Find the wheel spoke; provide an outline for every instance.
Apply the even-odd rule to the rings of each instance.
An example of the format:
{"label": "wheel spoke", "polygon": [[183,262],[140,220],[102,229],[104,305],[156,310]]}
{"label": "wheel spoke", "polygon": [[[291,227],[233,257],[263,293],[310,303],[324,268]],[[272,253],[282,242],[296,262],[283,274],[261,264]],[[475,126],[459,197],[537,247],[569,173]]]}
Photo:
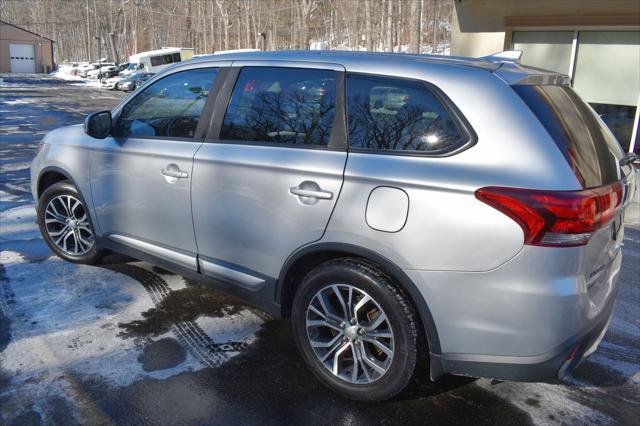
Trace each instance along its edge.
{"label": "wheel spoke", "polygon": [[[53,238],[54,238],[58,237],[64,233],[66,234],[66,233],[69,229],[67,225],[65,223],[65,225],[61,230],[57,231],[49,231],[49,235]],[[56,243],[57,245],[57,242]]]}
{"label": "wheel spoke", "polygon": [[379,338],[385,338],[389,339],[393,338],[393,334],[389,331],[385,331],[379,332],[381,331],[372,331],[367,333],[368,338],[369,337],[378,339]]}
{"label": "wheel spoke", "polygon": [[367,365],[364,363],[363,358],[363,354],[365,353],[363,344],[364,343],[360,342],[356,345],[357,347],[357,352],[358,360],[365,375],[367,380],[371,381],[372,378],[367,369]]}
{"label": "wheel spoke", "polygon": [[63,247],[65,251],[69,252],[69,250],[67,246],[67,240],[73,235],[73,231],[71,230],[69,230],[65,235],[63,238]]}
{"label": "wheel spoke", "polygon": [[316,297],[320,304],[322,309],[328,318],[328,316],[332,314],[331,313],[328,307],[324,298],[323,294],[318,294]]}
{"label": "wheel spoke", "polygon": [[332,355],[336,350],[342,346],[343,342],[342,340],[339,340],[335,342],[333,346],[329,348],[325,354],[321,357],[320,356],[320,361],[323,363],[332,356]]}
{"label": "wheel spoke", "polygon": [[74,219],[76,218],[75,213],[75,211],[80,204],[81,207],[81,204],[79,200],[76,200],[76,201],[71,208],[70,213],[71,211],[72,216]]}
{"label": "wheel spoke", "polygon": [[363,337],[363,341],[364,340],[373,344],[388,356],[392,356],[393,352],[391,348],[387,346],[378,340],[374,338],[367,337]]}
{"label": "wheel spoke", "polygon": [[351,342],[348,342],[343,345],[336,351],[334,356],[333,359],[333,374],[337,376],[339,376],[338,365],[339,367],[339,358],[341,354],[345,351],[351,346]]}
{"label": "wheel spoke", "polygon": [[339,326],[335,325],[328,321],[322,320],[307,320],[307,327],[327,327],[333,329],[337,331],[342,332],[342,330]]}
{"label": "wheel spoke", "polygon": [[[56,207],[54,202],[59,199],[55,198],[57,199],[52,200],[47,208],[47,211],[50,207],[51,208],[56,216],[67,219],[67,216],[60,214]],[[61,201],[60,202],[61,204]]]}
{"label": "wheel spoke", "polygon": [[358,380],[358,369],[359,361],[358,350],[356,346],[357,345],[352,344],[351,346],[352,352],[353,362],[351,380],[353,382],[357,382]]}
{"label": "wheel spoke", "polygon": [[365,354],[365,356],[363,356],[362,360],[374,370],[380,374],[385,374],[386,370],[379,362],[373,359]]}
{"label": "wheel spoke", "polygon": [[372,331],[379,327],[382,323],[386,321],[386,316],[381,310],[378,316],[372,323],[365,327],[368,331],[370,330]]}
{"label": "wheel spoke", "polygon": [[57,223],[62,224],[66,226],[66,220],[57,217],[53,217],[55,218],[45,219],[45,224]]}
{"label": "wheel spoke", "polygon": [[333,291],[337,298],[343,313],[344,317],[346,320],[346,322],[349,322],[350,318],[349,314],[346,307],[345,302],[343,298],[337,285],[334,285],[331,287]]}
{"label": "wheel spoke", "polygon": [[324,319],[326,322],[328,319],[328,318],[326,314],[320,311],[315,307],[312,305],[310,305],[309,308],[310,311]]}
{"label": "wheel spoke", "polygon": [[354,309],[354,315],[358,316],[357,315],[359,310],[360,309],[367,303],[372,299],[367,295],[366,295],[354,306],[353,311]]}
{"label": "wheel spoke", "polygon": [[349,286],[348,299],[347,303],[348,317],[351,318],[355,318],[357,322],[357,318],[354,311],[353,310],[353,306],[352,302],[353,298],[353,287]]}

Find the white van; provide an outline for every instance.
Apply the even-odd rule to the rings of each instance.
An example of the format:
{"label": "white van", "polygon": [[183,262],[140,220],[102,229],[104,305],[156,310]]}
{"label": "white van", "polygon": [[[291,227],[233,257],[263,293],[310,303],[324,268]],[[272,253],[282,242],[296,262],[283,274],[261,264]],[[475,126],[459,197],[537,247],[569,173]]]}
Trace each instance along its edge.
{"label": "white van", "polygon": [[171,48],[163,47],[162,49],[138,53],[129,57],[129,62],[133,64],[139,64],[142,66],[138,66],[138,70],[143,70],[150,73],[156,73],[174,63],[189,59],[194,55],[194,48]]}

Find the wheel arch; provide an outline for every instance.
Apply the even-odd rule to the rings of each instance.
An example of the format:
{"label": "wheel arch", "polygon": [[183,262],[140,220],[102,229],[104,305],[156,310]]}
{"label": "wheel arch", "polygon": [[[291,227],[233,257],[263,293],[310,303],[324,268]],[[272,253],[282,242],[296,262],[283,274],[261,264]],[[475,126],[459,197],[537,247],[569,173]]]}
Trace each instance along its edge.
{"label": "wheel arch", "polygon": [[441,353],[439,338],[431,312],[424,298],[414,283],[400,268],[387,258],[369,249],[354,245],[343,243],[316,243],[299,249],[288,258],[281,270],[276,287],[277,302],[281,305],[282,316],[286,318],[290,316],[293,299],[297,289],[305,274],[314,267],[329,260],[342,257],[356,257],[382,268],[407,295],[416,310],[425,333],[432,359],[431,367],[433,379],[440,374],[433,356],[438,357]]}
{"label": "wheel arch", "polygon": [[38,198],[39,199],[47,188],[54,184],[65,180],[69,181],[77,187],[67,172],[60,168],[55,166],[47,167],[40,171],[37,182],[36,191]]}

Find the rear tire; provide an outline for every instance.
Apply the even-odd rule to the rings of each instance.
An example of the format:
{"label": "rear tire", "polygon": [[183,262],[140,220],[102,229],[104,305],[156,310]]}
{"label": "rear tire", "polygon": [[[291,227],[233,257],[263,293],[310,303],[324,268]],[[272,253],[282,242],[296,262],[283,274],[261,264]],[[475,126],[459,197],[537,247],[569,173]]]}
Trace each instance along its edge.
{"label": "rear tire", "polygon": [[292,319],[294,335],[298,347],[308,367],[326,386],[348,398],[364,401],[379,401],[389,399],[404,390],[413,377],[416,370],[420,342],[415,312],[407,297],[393,283],[390,277],[377,267],[359,259],[348,258],[329,261],[320,265],[307,274],[295,296],[292,309]]}
{"label": "rear tire", "polygon": [[58,256],[70,262],[85,264],[93,264],[97,262],[103,253],[95,243],[95,233],[87,210],[82,197],[75,187],[66,181],[62,181],[54,184],[45,190],[38,201],[37,214],[38,225],[45,241]]}

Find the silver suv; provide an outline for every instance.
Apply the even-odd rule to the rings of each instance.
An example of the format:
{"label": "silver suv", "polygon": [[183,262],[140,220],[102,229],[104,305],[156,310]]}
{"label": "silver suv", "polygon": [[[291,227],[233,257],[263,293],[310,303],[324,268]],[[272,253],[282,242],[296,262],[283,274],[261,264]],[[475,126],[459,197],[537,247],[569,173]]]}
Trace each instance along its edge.
{"label": "silver suv", "polygon": [[125,253],[228,292],[275,315],[292,318],[294,336],[305,362],[321,381],[339,393],[358,400],[382,400],[398,394],[414,378],[434,381],[444,373],[533,382],[563,375],[596,349],[611,317],[617,293],[623,235],[623,210],[634,189],[631,162],[596,113],[572,91],[565,76],[500,60],[338,52],[255,52],[203,57],[172,66],[148,81],[113,110],[89,115],[84,124],[62,128],[47,134],[32,165],[32,188],[43,238],[60,257],[78,263],[96,263],[104,249]]}

